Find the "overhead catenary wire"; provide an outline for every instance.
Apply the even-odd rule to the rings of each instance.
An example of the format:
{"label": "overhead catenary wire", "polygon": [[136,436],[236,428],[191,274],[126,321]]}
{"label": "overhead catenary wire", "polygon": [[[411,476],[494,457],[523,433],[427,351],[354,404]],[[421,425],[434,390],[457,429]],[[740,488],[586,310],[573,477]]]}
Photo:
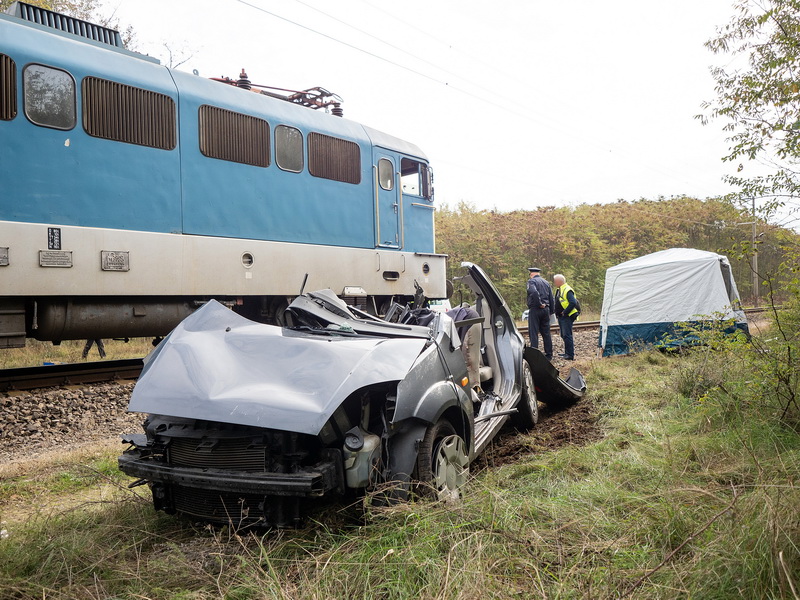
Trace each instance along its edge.
{"label": "overhead catenary wire", "polygon": [[[401,19],[392,13],[365,0],[359,0],[364,4],[381,13],[385,14],[408,27],[445,46],[467,57],[471,60],[479,63],[508,78],[517,84],[528,83],[521,81],[518,77],[503,70],[501,66],[496,63],[489,63],[477,56],[449,43],[405,20]],[[674,173],[660,169],[650,164],[642,162],[623,151],[620,155],[645,166],[653,171],[677,180],[684,179]],[[494,91],[458,75],[455,76],[491,94]],[[561,105],[571,106],[574,111],[579,112],[579,108],[572,106],[562,98],[557,98],[557,102]],[[570,136],[583,142],[590,138],[582,134],[574,135],[568,132]],[[615,151],[604,146],[598,141],[592,145],[601,150]],[[563,126],[558,127],[552,126],[547,123],[542,124],[561,133],[563,130]],[[537,95],[551,96],[546,91],[537,90]],[[522,114],[515,112],[519,116],[530,118],[530,114]],[[300,4],[308,5],[301,0],[294,0]]]}
{"label": "overhead catenary wire", "polygon": [[368,55],[374,58],[388,63],[436,83],[447,85],[444,81],[402,64],[364,49],[360,47],[318,30],[283,16],[247,1],[248,0],[233,0],[236,2],[253,9],[264,13],[273,17],[301,28],[339,44],[343,45],[357,51]]}
{"label": "overhead catenary wire", "polygon": [[[554,125],[528,112],[524,112],[508,104],[470,91],[461,86],[432,75],[339,38],[257,5],[247,0],[233,0],[238,3],[300,28],[378,60],[394,66],[465,96],[482,102],[537,125],[548,128],[560,134],[574,139],[583,144],[589,144],[602,151],[614,152],[629,161],[636,163],[653,172],[674,180],[689,183],[686,178],[664,169],[643,161],[622,151],[609,148],[605,141],[595,139],[582,133],[576,133],[564,128],[563,124]],[[426,63],[479,89],[492,92],[472,80],[455,74],[425,59]],[[295,0],[300,4],[309,8],[336,22],[343,24],[364,34],[365,32],[335,17],[300,0]],[[397,49],[397,47],[371,34],[365,34],[390,47]],[[418,59],[415,55],[401,49],[405,53]],[[695,185],[705,186],[706,185],[695,181]]]}

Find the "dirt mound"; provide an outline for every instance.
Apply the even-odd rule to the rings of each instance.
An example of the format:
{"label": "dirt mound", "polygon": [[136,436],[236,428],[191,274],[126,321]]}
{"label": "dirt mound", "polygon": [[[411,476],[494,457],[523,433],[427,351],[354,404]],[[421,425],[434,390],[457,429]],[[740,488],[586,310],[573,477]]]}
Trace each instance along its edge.
{"label": "dirt mound", "polygon": [[585,399],[572,406],[558,411],[552,411],[540,403],[540,421],[530,432],[520,433],[509,426],[497,437],[476,461],[472,468],[476,472],[486,468],[499,466],[513,462],[524,456],[557,449],[569,445],[584,445],[599,440],[603,435],[597,423],[597,415],[590,400]]}

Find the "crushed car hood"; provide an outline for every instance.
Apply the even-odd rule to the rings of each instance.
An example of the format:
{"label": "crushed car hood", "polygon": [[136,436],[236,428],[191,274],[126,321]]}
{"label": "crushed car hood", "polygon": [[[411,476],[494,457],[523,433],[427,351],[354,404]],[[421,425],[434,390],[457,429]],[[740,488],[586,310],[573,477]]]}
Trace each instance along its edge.
{"label": "crushed car hood", "polygon": [[129,411],[278,429],[316,435],[341,403],[353,392],[366,386],[386,381],[397,381],[404,378],[425,346],[426,339],[320,335],[255,323],[236,314],[215,301],[211,301],[182,322],[148,357],[129,404]]}

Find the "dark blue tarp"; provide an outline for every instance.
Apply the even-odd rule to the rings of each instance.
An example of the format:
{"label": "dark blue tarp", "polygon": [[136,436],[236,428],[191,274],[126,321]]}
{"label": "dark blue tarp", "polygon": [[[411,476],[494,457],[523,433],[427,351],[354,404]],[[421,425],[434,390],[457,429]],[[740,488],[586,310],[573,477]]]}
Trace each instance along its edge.
{"label": "dark blue tarp", "polygon": [[[697,344],[699,340],[695,332],[718,324],[718,321],[693,321],[681,323],[668,322],[656,323],[634,324],[608,326],[603,356],[627,354],[638,349],[649,347],[656,347],[660,349],[672,349],[684,346]],[[747,323],[738,322],[725,328],[725,333],[733,333],[740,330],[749,335]],[[602,347],[603,328],[597,344]]]}

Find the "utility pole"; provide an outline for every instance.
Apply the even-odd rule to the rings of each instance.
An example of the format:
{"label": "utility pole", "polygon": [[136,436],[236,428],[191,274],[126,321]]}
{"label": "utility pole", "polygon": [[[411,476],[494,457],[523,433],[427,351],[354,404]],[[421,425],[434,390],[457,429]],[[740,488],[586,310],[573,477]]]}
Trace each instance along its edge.
{"label": "utility pole", "polygon": [[755,208],[755,196],[752,199],[752,214],[753,218],[752,227],[752,249],[753,253],[752,268],[753,272],[752,279],[753,294],[755,307],[759,307],[759,287],[758,264],[758,252],[756,244],[757,232],[757,222]]}

